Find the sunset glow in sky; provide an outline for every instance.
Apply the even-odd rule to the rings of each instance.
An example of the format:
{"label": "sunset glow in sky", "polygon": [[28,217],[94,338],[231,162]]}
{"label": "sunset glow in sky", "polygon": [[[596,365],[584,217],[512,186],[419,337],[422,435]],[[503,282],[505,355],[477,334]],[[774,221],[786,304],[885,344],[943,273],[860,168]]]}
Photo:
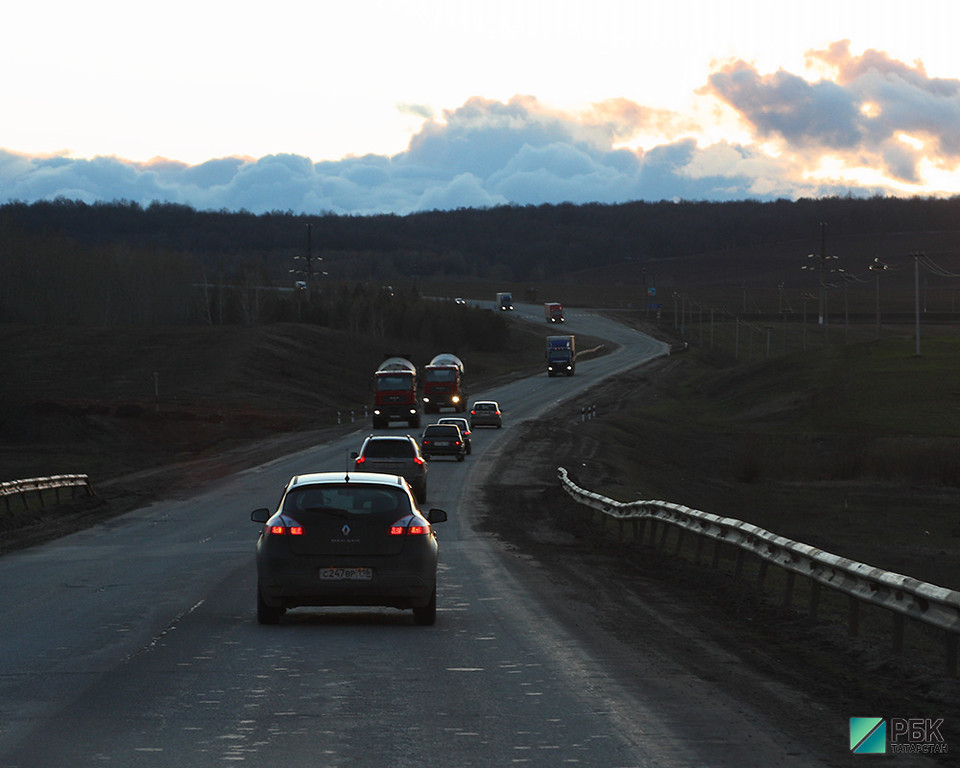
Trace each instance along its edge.
{"label": "sunset glow in sky", "polygon": [[657,2],[542,0],[356,0],[341,2],[276,0],[262,4],[174,0],[155,6],[108,0],[36,0],[5,10],[0,52],[4,95],[0,109],[0,201],[50,199],[173,201],[201,208],[356,213],[513,204],[674,199],[768,199],[837,194],[960,195],[960,4],[954,0],[838,0],[785,4],[749,0]]}

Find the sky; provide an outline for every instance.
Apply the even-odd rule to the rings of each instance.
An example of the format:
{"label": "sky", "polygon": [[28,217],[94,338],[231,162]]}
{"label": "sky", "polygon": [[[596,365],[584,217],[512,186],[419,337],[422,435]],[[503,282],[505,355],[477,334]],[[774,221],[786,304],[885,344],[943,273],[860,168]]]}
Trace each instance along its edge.
{"label": "sky", "polygon": [[793,199],[829,195],[960,196],[960,3],[955,0],[812,0],[791,4],[751,0],[483,0],[349,0],[280,0],[259,4],[199,0],[144,4],[106,0],[32,0],[0,11],[0,202],[64,198],[86,201],[174,202],[200,209],[363,215],[506,205],[681,200]]}

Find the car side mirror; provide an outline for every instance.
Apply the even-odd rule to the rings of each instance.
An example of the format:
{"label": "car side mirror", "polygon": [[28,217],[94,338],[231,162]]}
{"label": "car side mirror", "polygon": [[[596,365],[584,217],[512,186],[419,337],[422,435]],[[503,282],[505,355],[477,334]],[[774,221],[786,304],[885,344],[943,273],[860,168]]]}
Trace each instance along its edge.
{"label": "car side mirror", "polygon": [[428,511],[427,519],[429,523],[434,524],[448,521],[448,515],[446,511],[437,508],[433,508]]}
{"label": "car side mirror", "polygon": [[267,522],[271,516],[270,510],[266,508],[261,508],[253,511],[250,516],[250,519],[254,522],[263,524]]}
{"label": "car side mirror", "polygon": [[359,452],[357,451],[351,451],[350,456],[351,459],[355,459],[359,457]]}

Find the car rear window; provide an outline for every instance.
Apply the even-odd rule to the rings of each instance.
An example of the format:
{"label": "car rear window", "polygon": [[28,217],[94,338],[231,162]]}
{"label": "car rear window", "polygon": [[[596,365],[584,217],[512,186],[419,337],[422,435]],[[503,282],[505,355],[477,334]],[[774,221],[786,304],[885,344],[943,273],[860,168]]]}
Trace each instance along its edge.
{"label": "car rear window", "polygon": [[409,440],[371,440],[367,444],[363,451],[364,457],[373,458],[412,458],[414,455],[414,449]]}
{"label": "car rear window", "polygon": [[373,486],[355,483],[337,485],[307,486],[290,491],[284,500],[283,511],[296,518],[298,513],[326,513],[343,516],[357,516],[387,514],[395,514],[402,516],[411,512],[409,498],[402,490],[381,486]]}
{"label": "car rear window", "polygon": [[434,425],[426,428],[423,436],[430,437],[444,437],[453,438],[457,437],[458,429],[455,425]]}

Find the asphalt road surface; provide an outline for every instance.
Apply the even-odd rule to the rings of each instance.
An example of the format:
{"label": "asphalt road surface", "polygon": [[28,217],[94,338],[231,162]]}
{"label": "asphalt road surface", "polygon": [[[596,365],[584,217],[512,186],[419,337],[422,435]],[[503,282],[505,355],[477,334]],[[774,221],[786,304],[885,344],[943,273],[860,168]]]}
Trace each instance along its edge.
{"label": "asphalt road surface", "polygon": [[[284,482],[295,473],[345,468],[367,425],[342,441],[321,445],[219,481],[192,499],[160,502],[35,549],[6,553],[0,561],[0,768],[268,765],[303,766],[603,766],[740,766],[819,765],[751,708],[658,657],[628,654],[598,627],[570,627],[545,608],[541,593],[551,586],[530,577],[490,539],[470,527],[474,501],[497,452],[509,449],[510,430],[613,373],[666,353],[662,343],[588,312],[571,311],[562,330],[605,338],[619,346],[613,354],[579,363],[574,377],[524,379],[474,397],[498,399],[504,408],[504,429],[476,429],[472,455],[463,463],[442,459],[431,461],[428,506],[445,508],[451,520],[438,526],[441,552],[437,625],[418,628],[409,612],[371,608],[301,609],[289,612],[278,627],[256,624],[254,546],[259,527],[248,520],[251,509],[276,505]],[[520,306],[517,314],[542,322],[539,307]]]}

